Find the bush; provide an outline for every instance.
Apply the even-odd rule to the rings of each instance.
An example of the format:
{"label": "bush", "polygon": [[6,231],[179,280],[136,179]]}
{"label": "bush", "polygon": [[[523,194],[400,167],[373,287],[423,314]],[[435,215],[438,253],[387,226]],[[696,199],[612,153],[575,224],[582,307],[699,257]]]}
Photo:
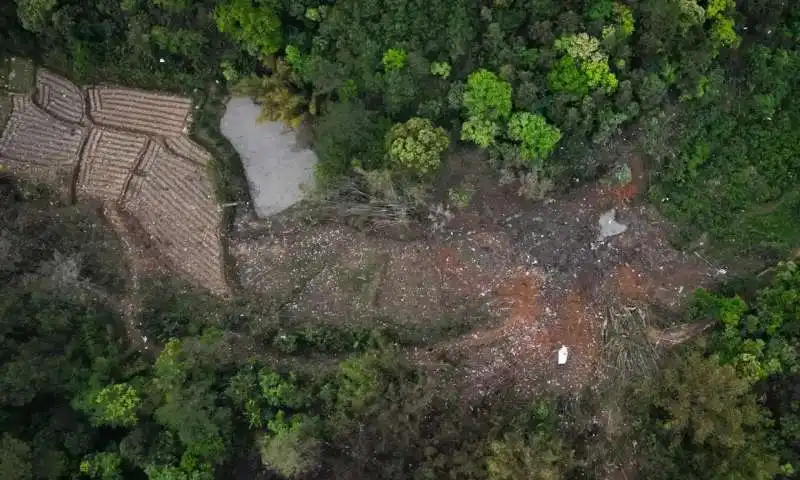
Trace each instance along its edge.
{"label": "bush", "polygon": [[348,174],[354,165],[367,170],[381,169],[385,164],[385,139],[392,123],[385,117],[373,111],[367,110],[363,103],[357,100],[332,103],[324,114],[318,118],[314,126],[315,142],[315,150],[320,160],[316,171],[319,184],[324,186],[333,184],[338,177]]}
{"label": "bush", "polygon": [[291,421],[280,419],[270,423],[272,432],[262,435],[260,453],[263,464],[287,478],[294,478],[309,474],[318,468],[322,453],[322,442],[315,438],[314,429],[311,421],[296,414]]}
{"label": "bush", "polygon": [[431,121],[424,118],[414,117],[404,123],[394,125],[387,134],[386,147],[391,168],[419,177],[424,177],[437,171],[440,165],[442,153],[448,148],[449,139],[442,127],[435,127]]}

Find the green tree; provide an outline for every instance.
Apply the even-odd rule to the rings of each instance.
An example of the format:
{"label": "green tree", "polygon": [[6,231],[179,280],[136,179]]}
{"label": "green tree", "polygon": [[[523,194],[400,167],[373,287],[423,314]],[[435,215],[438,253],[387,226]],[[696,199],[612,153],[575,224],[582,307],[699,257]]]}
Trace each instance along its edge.
{"label": "green tree", "polygon": [[214,335],[208,335],[201,338],[181,341],[176,339],[170,340],[156,359],[154,373],[152,381],[157,393],[158,406],[155,410],[154,417],[158,422],[176,434],[185,448],[184,457],[197,459],[197,464],[216,464],[224,461],[230,439],[231,420],[229,409],[218,404],[219,393],[214,389],[215,367],[214,355],[209,355],[214,347]]}
{"label": "green tree", "polygon": [[315,121],[316,150],[319,160],[316,170],[319,183],[323,185],[331,183],[341,176],[347,174],[355,164],[366,170],[375,170],[385,167],[385,137],[392,124],[386,117],[375,111],[368,110],[360,100],[353,100],[346,102],[335,102]]}
{"label": "green tree", "polygon": [[135,388],[129,384],[120,383],[107,386],[95,394],[91,400],[93,408],[93,421],[100,425],[123,426],[134,426],[137,422],[137,410],[141,404],[141,400]]}
{"label": "green tree", "polygon": [[652,479],[684,478],[721,480],[726,479],[743,480],[748,479],[769,480],[781,471],[776,453],[768,438],[769,413],[760,406],[748,380],[740,377],[732,365],[720,365],[716,358],[703,356],[696,351],[668,366],[649,387],[650,391],[640,391],[641,398],[646,398],[650,409],[646,421],[648,450],[643,474]]}
{"label": "green tree", "polygon": [[408,55],[405,50],[396,48],[389,48],[384,54],[382,58],[382,63],[386,72],[388,72],[401,70],[406,64]]}
{"label": "green tree", "polygon": [[216,6],[214,14],[217,26],[220,31],[228,34],[254,55],[272,55],[278,52],[282,46],[283,40],[281,22],[278,11],[279,3],[272,0],[226,0]]}
{"label": "green tree", "polygon": [[532,167],[540,166],[543,159],[547,158],[561,138],[561,131],[556,127],[548,124],[543,116],[526,112],[516,112],[511,117],[508,124],[508,136],[513,140],[520,142],[522,158]]}
{"label": "green tree", "polygon": [[102,452],[87,456],[81,463],[80,468],[80,472],[91,478],[101,480],[123,480],[122,467],[122,458],[116,453]]}
{"label": "green tree", "polygon": [[303,120],[307,105],[306,98],[292,86],[293,69],[281,59],[275,62],[272,74],[259,77],[254,75],[240,80],[232,89],[235,93],[251,96],[261,105],[261,113],[260,120],[275,121],[280,121],[293,128],[298,128]]}
{"label": "green tree", "polygon": [[557,39],[555,43],[556,50],[562,52],[563,56],[557,61],[553,68],[548,74],[548,84],[553,91],[560,92],[566,92],[581,97],[585,96],[590,90],[600,89],[607,93],[612,93],[618,87],[618,81],[615,75],[610,72],[607,55],[600,51],[600,44],[599,40],[584,33],[568,36]]}
{"label": "green tree", "polygon": [[567,474],[574,465],[573,453],[567,443],[561,436],[558,429],[563,420],[556,413],[556,405],[554,401],[545,397],[535,403],[513,418],[505,433],[490,442],[488,456],[486,460],[489,480],[508,480],[524,478],[534,480],[555,480],[567,478]]}
{"label": "green tree", "polygon": [[263,435],[260,440],[261,446],[260,452],[263,464],[273,469],[285,477],[294,478],[311,473],[319,466],[322,452],[322,443],[316,438],[312,420],[302,415],[293,415],[289,421],[280,411],[279,416],[270,422],[270,432]]}
{"label": "green tree", "polygon": [[187,29],[176,29],[158,25],[154,25],[151,29],[150,33],[150,37],[153,42],[161,48],[173,54],[181,55],[185,57],[192,58],[203,54],[204,48],[208,40],[202,33]]}
{"label": "green tree", "polygon": [[496,121],[504,119],[510,115],[512,106],[512,88],[509,83],[499,78],[494,73],[487,70],[481,69],[469,75],[463,97],[463,103],[470,118],[492,121]]}
{"label": "green tree", "polygon": [[49,25],[52,13],[56,6],[58,0],[15,0],[17,13],[22,24],[27,29],[36,32],[41,32]]}
{"label": "green tree", "polygon": [[567,478],[566,473],[570,465],[571,454],[566,449],[563,441],[545,433],[530,433],[524,436],[518,433],[506,434],[502,440],[495,441],[490,444],[490,452],[487,462],[488,480],[515,480],[519,479],[542,480],[557,480]]}
{"label": "green tree", "polygon": [[469,119],[462,124],[461,139],[471,141],[484,148],[488,147],[494,143],[497,136],[500,131],[500,127],[497,122],[481,119]]}
{"label": "green tree", "polygon": [[420,176],[424,176],[437,171],[440,165],[442,153],[448,148],[449,140],[445,131],[440,127],[435,127],[431,121],[424,118],[414,117],[404,123],[395,125],[389,130],[386,140],[386,148],[391,167]]}
{"label": "green tree", "polygon": [[175,11],[180,11],[184,10],[188,8],[190,4],[190,0],[151,0],[153,4],[163,8]]}
{"label": "green tree", "polygon": [[451,70],[451,65],[446,62],[439,62],[435,61],[431,63],[431,74],[438,76],[444,79],[450,78]]}
{"label": "green tree", "polygon": [[28,480],[33,480],[32,457],[32,452],[29,444],[14,437],[8,433],[4,433],[0,439],[0,477],[9,479]]}

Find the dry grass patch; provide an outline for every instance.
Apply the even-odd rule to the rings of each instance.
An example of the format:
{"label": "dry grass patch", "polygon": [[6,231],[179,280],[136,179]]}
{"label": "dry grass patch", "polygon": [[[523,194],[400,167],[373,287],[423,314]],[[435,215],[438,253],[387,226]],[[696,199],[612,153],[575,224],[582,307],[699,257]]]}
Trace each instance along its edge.
{"label": "dry grass patch", "polygon": [[611,373],[621,380],[626,381],[646,375],[656,371],[659,354],[657,345],[651,341],[649,333],[652,329],[649,324],[646,311],[638,308],[613,306],[609,307],[602,330],[604,346],[603,351],[606,363],[610,369]]}

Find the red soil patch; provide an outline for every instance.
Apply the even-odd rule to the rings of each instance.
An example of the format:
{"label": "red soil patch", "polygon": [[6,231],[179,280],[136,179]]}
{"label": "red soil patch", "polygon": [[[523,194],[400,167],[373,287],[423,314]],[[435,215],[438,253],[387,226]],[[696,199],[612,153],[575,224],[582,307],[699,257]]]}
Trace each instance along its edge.
{"label": "red soil patch", "polygon": [[499,288],[495,297],[499,302],[499,309],[507,313],[503,324],[498,327],[474,333],[456,343],[456,348],[483,346],[519,336],[519,330],[533,328],[539,318],[538,306],[538,291],[541,282],[538,278],[526,272],[515,275]]}
{"label": "red soil patch", "polygon": [[638,271],[628,264],[620,264],[615,268],[614,275],[616,281],[618,293],[625,299],[634,300],[645,300],[650,289],[648,284],[649,280],[644,274]]}
{"label": "red soil patch", "polygon": [[631,171],[631,181],[627,184],[609,189],[606,193],[614,201],[615,205],[620,206],[627,205],[642,193],[647,191],[647,177],[644,162],[640,156],[632,153],[627,164]]}
{"label": "red soil patch", "polygon": [[549,334],[552,344],[552,351],[565,345],[569,350],[569,358],[567,364],[560,367],[564,370],[564,376],[568,379],[570,386],[583,386],[593,377],[600,358],[601,352],[597,314],[591,306],[586,301],[582,295],[573,291],[563,300],[557,314],[556,324],[549,329]]}
{"label": "red soil patch", "polygon": [[633,183],[629,183],[629,184],[619,187],[612,189],[610,193],[616,205],[620,206],[628,203],[634,199],[639,193],[637,186]]}
{"label": "red soil patch", "polygon": [[[574,392],[589,384],[595,375],[600,353],[596,313],[592,307],[581,294],[572,291],[564,297],[550,299],[543,294],[548,291],[545,279],[539,272],[525,272],[514,275],[496,291],[495,300],[504,320],[500,327],[473,333],[447,346],[446,350],[452,353],[461,354],[471,351],[474,364],[479,366],[472,374],[472,382],[478,391],[497,389],[502,387],[529,390],[545,382],[552,387]],[[557,365],[557,351],[562,346],[569,348],[569,359],[566,365]]]}
{"label": "red soil patch", "polygon": [[497,297],[510,308],[510,314],[506,322],[506,328],[520,327],[534,322],[538,315],[537,304],[538,304],[537,297],[539,288],[541,283],[538,278],[528,274],[522,274],[511,279],[498,290]]}

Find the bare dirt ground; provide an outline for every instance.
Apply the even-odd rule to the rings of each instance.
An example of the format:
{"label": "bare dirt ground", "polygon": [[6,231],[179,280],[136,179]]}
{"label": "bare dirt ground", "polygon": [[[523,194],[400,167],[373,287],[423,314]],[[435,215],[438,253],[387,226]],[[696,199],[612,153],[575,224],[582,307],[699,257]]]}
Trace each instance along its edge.
{"label": "bare dirt ground", "polygon": [[[646,188],[644,171],[634,156],[627,159],[635,176],[631,184],[615,188],[595,184],[583,186],[536,203],[519,198],[514,187],[500,188],[480,155],[468,154],[451,158],[451,164],[460,163],[478,192],[469,208],[459,213],[439,232],[430,231],[413,240],[402,241],[331,224],[303,224],[290,216],[274,217],[269,225],[244,219],[238,222],[229,243],[242,289],[272,298],[286,298],[286,310],[313,323],[330,322],[376,326],[385,322],[426,328],[480,311],[488,314],[468,333],[411,354],[424,365],[462,364],[461,386],[478,396],[504,387],[526,394],[545,384],[554,390],[573,392],[600,382],[604,374],[602,334],[609,310],[625,307],[653,308],[673,313],[695,288],[717,282],[720,272],[697,257],[676,251],[668,244],[669,227],[650,207],[636,202],[636,194]],[[628,227],[623,234],[598,242],[599,215],[615,206],[618,221]],[[564,345],[570,350],[567,365],[557,365],[557,350]]]}

